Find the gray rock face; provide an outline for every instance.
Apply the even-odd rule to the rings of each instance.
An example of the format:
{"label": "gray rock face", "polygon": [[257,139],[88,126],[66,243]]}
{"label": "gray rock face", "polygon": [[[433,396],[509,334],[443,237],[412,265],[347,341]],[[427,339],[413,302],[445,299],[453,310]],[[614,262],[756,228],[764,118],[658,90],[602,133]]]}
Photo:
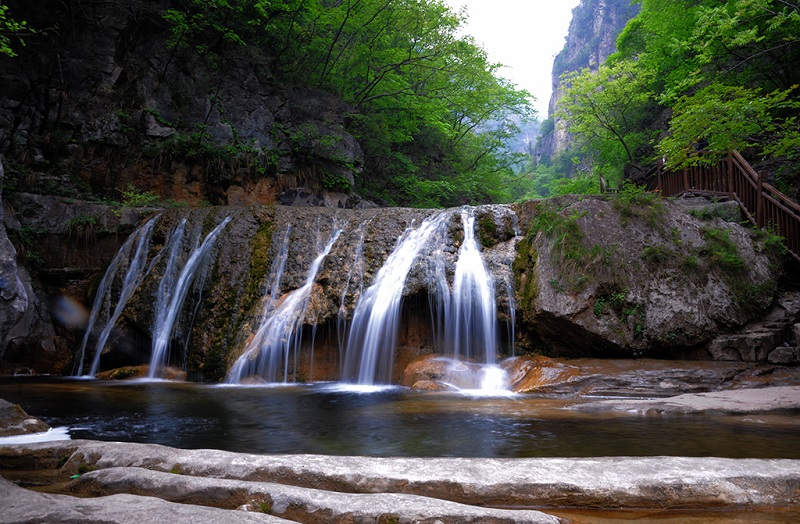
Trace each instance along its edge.
{"label": "gray rock face", "polygon": [[[549,104],[548,116],[553,117],[564,91],[561,78],[562,74],[586,68],[596,70],[616,48],[616,38],[628,20],[638,12],[638,7],[624,0],[606,0],[601,2],[582,1],[574,10],[565,44],[554,61],[552,73],[553,90]],[[553,131],[543,137],[541,154],[546,158],[550,158],[557,153],[563,151],[569,146],[571,139],[561,119],[556,119]]]}
{"label": "gray rock face", "polygon": [[0,437],[33,433],[37,433],[46,431],[50,428],[46,423],[30,416],[19,406],[4,400],[0,398]]}
{"label": "gray rock face", "polygon": [[[349,194],[364,161],[360,143],[346,130],[345,117],[356,111],[337,96],[311,89],[276,89],[270,70],[269,58],[242,46],[224,50],[216,61],[208,61],[190,51],[169,47],[170,34],[162,16],[170,2],[133,0],[121,6],[113,2],[97,2],[75,14],[69,6],[54,5],[44,9],[29,4],[18,7],[16,16],[42,28],[48,26],[47,19],[62,18],[61,30],[73,38],[63,39],[44,33],[24,49],[20,60],[0,64],[0,75],[8,86],[0,95],[0,138],[22,145],[44,141],[37,130],[51,128],[73,149],[56,159],[76,172],[96,190],[115,196],[130,183],[143,190],[152,190],[164,199],[200,202],[228,203],[247,197],[248,203],[274,204],[276,194],[293,187],[327,188]],[[211,152],[216,168],[225,163],[221,174],[186,152],[191,143]],[[111,163],[104,156],[107,151],[125,151]],[[60,79],[58,87],[50,86],[49,78],[56,73]],[[269,191],[259,182],[270,180]],[[127,155],[143,158],[121,160]],[[228,186],[236,189],[227,195]]]}
{"label": "gray rock face", "polygon": [[218,524],[222,522],[234,524],[278,524],[290,522],[270,515],[244,512],[233,512],[215,508],[166,502],[158,498],[125,494],[87,499],[68,496],[39,493],[21,488],[0,477],[0,497],[3,501],[1,521],[9,523],[57,522],[67,524],[80,524],[94,522],[108,524],[139,524],[146,522],[165,524]]}
{"label": "gray rock face", "polygon": [[735,332],[716,337],[708,344],[708,351],[714,360],[739,360],[747,362],[759,362],[768,361],[774,364],[792,364],[798,362],[798,357],[793,355],[797,352],[796,345],[793,350],[789,349],[778,348],[783,342],[792,338],[792,326],[796,321],[800,312],[800,292],[787,292],[779,298],[777,302],[767,313],[764,317],[750,322]]}
{"label": "gray rock face", "polygon": [[25,287],[19,276],[16,259],[17,255],[15,248],[9,239],[5,228],[2,198],[2,194],[4,175],[4,165],[0,156],[0,360],[2,358],[7,346],[9,332],[23,316],[28,309],[29,301],[29,296]]}
{"label": "gray rock face", "polygon": [[783,346],[777,348],[770,352],[767,358],[769,363],[781,365],[795,365],[800,364],[800,349],[796,346]]}
{"label": "gray rock face", "polygon": [[392,517],[398,522],[440,522],[444,524],[478,523],[509,524],[557,524],[560,520],[537,511],[488,509],[417,495],[390,493],[343,493],[263,482],[224,479],[151,471],[140,468],[109,468],[84,474],[69,490],[81,496],[135,493],[185,504],[201,501],[206,505],[231,509],[269,508],[269,514],[301,522],[324,522],[332,524],[346,524],[352,522],[391,522]]}
{"label": "gray rock face", "polygon": [[[564,355],[709,357],[696,348],[719,334],[739,328],[758,315],[771,303],[779,272],[779,263],[746,228],[716,218],[703,222],[669,201],[643,198],[639,203],[612,196],[610,200],[599,198],[567,198],[523,205],[519,217],[524,228],[540,223],[539,233],[528,237],[517,262],[522,315],[537,334],[536,342]],[[736,353],[737,359],[765,360],[774,340],[743,341]],[[721,348],[712,351],[715,358],[733,358]],[[734,265],[721,261],[724,255],[738,261]]]}
{"label": "gray rock face", "polygon": [[691,394],[686,394],[664,399],[650,400],[614,400],[600,401],[579,405],[576,409],[589,410],[604,410],[611,409],[629,412],[642,413],[695,413],[711,411],[729,413],[767,413],[771,411],[790,410],[800,409],[800,386],[788,386],[757,389],[744,389],[727,391]]}
{"label": "gray rock face", "polygon": [[[70,441],[0,447],[0,458],[9,477],[17,470],[59,469],[63,475],[71,475],[81,464],[98,470],[72,486],[87,486],[86,494],[97,496],[109,492],[134,492],[138,487],[168,499],[171,493],[194,504],[239,503],[255,493],[266,499],[266,492],[286,503],[314,492],[289,489],[287,485],[323,491],[356,494],[406,494],[469,505],[515,507],[560,507],[625,509],[715,508],[796,507],[800,482],[800,460],[783,460],[664,457],[639,458],[623,457],[577,459],[566,458],[522,459],[429,458],[383,458],[299,455],[259,456],[210,450],[181,450],[153,445]],[[375,515],[392,496],[360,498],[371,502],[365,510]],[[409,518],[404,520],[403,508],[397,508],[398,522],[434,522],[433,518],[410,519],[418,509],[409,508]],[[319,506],[350,500],[328,492],[316,501]],[[246,481],[250,484],[219,482],[217,491],[211,488],[216,479]],[[443,518],[456,506],[441,504]],[[414,497],[401,500],[421,502],[417,508],[432,507]],[[126,468],[134,468],[132,480],[126,480]],[[530,522],[554,522],[540,515]],[[264,486],[264,482],[284,484],[283,488]],[[164,472],[153,476],[142,469]],[[352,499],[353,508],[365,506]]]}

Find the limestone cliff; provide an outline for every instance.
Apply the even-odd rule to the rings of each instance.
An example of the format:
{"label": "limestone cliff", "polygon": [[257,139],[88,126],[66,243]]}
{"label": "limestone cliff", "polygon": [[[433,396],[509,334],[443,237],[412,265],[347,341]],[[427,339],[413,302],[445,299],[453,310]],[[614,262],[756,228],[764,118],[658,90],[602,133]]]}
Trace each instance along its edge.
{"label": "limestone cliff", "polygon": [[616,38],[627,22],[638,13],[639,5],[628,0],[583,0],[573,11],[573,15],[564,47],[554,60],[552,75],[553,88],[549,106],[549,118],[554,119],[552,126],[547,126],[548,132],[543,135],[538,157],[548,159],[566,150],[570,142],[570,138],[562,121],[554,117],[559,100],[563,94],[561,75],[568,72],[577,71],[584,68],[595,69],[610,55],[616,50]]}
{"label": "limestone cliff", "polygon": [[[269,57],[243,46],[221,50],[217,61],[188,48],[169,45],[170,33],[162,14],[171,4],[165,0],[136,0],[124,3],[108,0],[77,4],[48,0],[40,2],[12,2],[15,16],[42,30],[20,47],[18,58],[0,62],[0,149],[15,161],[6,167],[18,190],[66,196],[100,196],[118,201],[126,188],[153,192],[165,201],[224,204],[276,203],[325,204],[343,207],[360,204],[348,193],[361,166],[364,158],[358,143],[345,129],[345,117],[354,110],[335,96],[316,90],[275,86],[268,69]],[[314,194],[283,194],[285,190],[306,187]]]}

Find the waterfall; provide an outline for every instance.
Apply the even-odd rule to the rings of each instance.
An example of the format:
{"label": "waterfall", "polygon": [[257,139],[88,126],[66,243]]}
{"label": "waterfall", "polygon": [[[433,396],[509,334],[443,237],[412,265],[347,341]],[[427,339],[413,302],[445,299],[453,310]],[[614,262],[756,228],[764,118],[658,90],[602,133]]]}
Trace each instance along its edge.
{"label": "waterfall", "polygon": [[347,346],[343,376],[345,381],[355,381],[361,385],[371,385],[379,383],[387,383],[391,381],[402,294],[406,278],[417,256],[437,229],[444,224],[448,217],[447,212],[441,212],[423,221],[419,228],[415,229],[409,227],[398,240],[394,249],[377,275],[373,284],[361,295],[355,309]]}
{"label": "waterfall", "polygon": [[349,268],[347,279],[342,291],[336,322],[339,357],[339,368],[343,370],[344,364],[344,357],[346,349],[347,333],[347,315],[346,300],[354,274],[358,280],[358,296],[360,297],[363,292],[364,270],[364,249],[365,237],[364,228],[367,223],[361,223],[358,228],[358,238],[352,261]]}
{"label": "waterfall", "polygon": [[149,246],[153,231],[158,215],[147,222],[131,234],[112,260],[103,277],[98,287],[89,320],[78,355],[76,376],[81,376],[83,372],[84,358],[87,344],[104,305],[110,302],[111,284],[135,245],[136,249],[129,263],[123,279],[119,297],[113,313],[105,324],[95,345],[95,352],[89,376],[95,376],[97,372],[101,353],[113,328],[120,316],[125,306],[142,280]]}
{"label": "waterfall", "polygon": [[[288,382],[289,372],[289,365],[291,354],[299,349],[302,333],[301,323],[313,286],[317,274],[325,258],[329,253],[342,231],[342,228],[335,228],[323,250],[312,263],[303,286],[287,294],[272,312],[263,318],[260,326],[245,348],[243,353],[235,362],[227,376],[226,383],[238,384],[246,377],[257,375],[269,382]],[[275,288],[272,293],[277,294]]]}
{"label": "waterfall", "polygon": [[487,364],[496,363],[497,339],[497,318],[494,282],[481,255],[480,247],[475,237],[474,226],[475,221],[474,212],[464,209],[461,214],[464,231],[464,239],[458,253],[452,289],[452,298],[445,318],[447,337],[449,346],[456,357],[465,357]]}
{"label": "waterfall", "polygon": [[207,256],[221,232],[231,220],[231,216],[226,218],[212,230],[199,245],[196,245],[189,257],[178,273],[177,266],[178,254],[184,233],[186,220],[184,218],[171,236],[169,242],[170,246],[169,257],[164,275],[159,285],[158,295],[156,305],[156,315],[152,337],[152,349],[149,373],[149,378],[156,378],[162,367],[167,365],[169,344],[173,328],[198,269],[201,264],[207,261]]}

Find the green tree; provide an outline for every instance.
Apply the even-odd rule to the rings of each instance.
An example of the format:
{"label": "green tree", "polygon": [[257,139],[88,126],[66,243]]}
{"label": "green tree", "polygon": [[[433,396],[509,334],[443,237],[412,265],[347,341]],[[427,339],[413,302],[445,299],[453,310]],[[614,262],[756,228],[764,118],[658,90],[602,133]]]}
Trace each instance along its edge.
{"label": "green tree", "polygon": [[234,0],[184,0],[164,16],[171,23],[173,48],[191,48],[203,55],[225,52],[227,45],[245,45],[269,55],[268,60],[275,79],[281,83],[319,88],[339,95],[355,109],[348,119],[351,132],[359,139],[366,156],[365,172],[357,181],[357,188],[399,205],[438,205],[511,198],[502,187],[518,158],[504,147],[517,128],[515,123],[532,115],[529,95],[498,76],[499,65],[490,63],[484,51],[469,38],[458,35],[462,19],[440,0],[292,0],[285,2]]}
{"label": "green tree", "polygon": [[564,79],[567,86],[557,114],[566,122],[568,130],[575,138],[580,150],[593,159],[596,166],[607,174],[613,173],[619,176],[626,164],[636,164],[635,150],[650,138],[648,131],[642,127],[642,122],[653,109],[653,93],[650,89],[652,74],[637,67],[635,61],[621,60],[613,63],[601,65],[597,71],[584,70],[565,75]]}

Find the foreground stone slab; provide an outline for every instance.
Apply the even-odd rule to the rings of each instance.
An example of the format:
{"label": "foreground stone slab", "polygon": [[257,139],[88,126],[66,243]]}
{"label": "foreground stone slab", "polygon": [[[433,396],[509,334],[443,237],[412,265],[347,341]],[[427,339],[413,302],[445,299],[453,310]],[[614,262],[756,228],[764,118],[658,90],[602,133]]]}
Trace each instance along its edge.
{"label": "foreground stone slab", "polygon": [[544,458],[534,459],[416,458],[386,458],[304,455],[251,455],[212,450],[183,450],[154,445],[74,440],[70,441],[0,447],[0,463],[5,471],[59,467],[69,474],[81,467],[99,469],[118,467],[136,467],[200,477],[210,477],[285,484],[324,490],[355,493],[405,493],[475,505],[509,507],[668,508],[797,507],[800,490],[800,460],[663,457]]}
{"label": "foreground stone slab", "polygon": [[730,413],[762,413],[781,410],[800,410],[800,386],[785,386],[756,389],[745,389],[682,395],[661,399],[642,399],[604,400],[577,405],[574,409],[598,411],[613,410],[637,413],[696,413],[710,411]]}
{"label": "foreground stone slab", "polygon": [[74,523],[101,522],[105,524],[141,524],[145,523],[182,524],[281,524],[289,521],[263,513],[234,512],[219,509],[172,503],[156,498],[124,494],[88,499],[69,496],[40,493],[21,488],[10,482],[0,478],[0,521],[7,524],[16,523],[58,523],[67,524]]}
{"label": "foreground stone slab", "polygon": [[242,507],[268,510],[270,514],[301,522],[323,522],[329,524],[349,524],[355,522],[436,522],[443,524],[491,523],[496,524],[559,524],[560,519],[532,510],[506,510],[481,508],[422,496],[392,493],[366,494],[343,493],[269,483],[199,477],[153,471],[140,468],[111,468],[86,473],[69,490],[82,496],[92,496],[128,493],[157,497],[185,504],[200,504],[232,509]]}

